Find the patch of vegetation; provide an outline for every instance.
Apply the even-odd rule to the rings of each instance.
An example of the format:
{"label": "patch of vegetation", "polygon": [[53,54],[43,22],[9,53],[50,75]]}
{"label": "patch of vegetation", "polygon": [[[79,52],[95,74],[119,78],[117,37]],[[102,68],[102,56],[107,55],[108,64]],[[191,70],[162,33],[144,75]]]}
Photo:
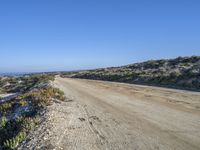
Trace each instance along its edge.
{"label": "patch of vegetation", "polygon": [[40,74],[32,74],[34,75],[30,75],[19,77],[5,77],[0,79],[0,92],[6,93],[10,93],[25,92],[29,90],[31,90],[29,89],[34,87],[32,86],[38,86],[39,84],[46,83],[46,84],[50,81],[54,81],[54,75]]}
{"label": "patch of vegetation", "polygon": [[26,132],[19,132],[16,136],[16,137],[10,139],[5,141],[3,144],[3,146],[7,149],[12,149],[16,148],[19,144],[20,143],[25,140],[26,136]]}
{"label": "patch of vegetation", "polygon": [[30,129],[34,128],[37,123],[36,119],[35,118],[23,117],[19,117],[15,119],[9,120],[6,119],[6,117],[2,117],[0,121],[0,144],[3,150],[4,149],[13,149],[17,147],[21,142],[25,140],[27,134]]}
{"label": "patch of vegetation", "polygon": [[2,88],[0,88],[0,94],[2,94],[6,93],[4,89]]}
{"label": "patch of vegetation", "polygon": [[27,98],[31,100],[33,105],[36,107],[44,107],[50,104],[51,104],[52,100],[52,99],[56,99],[63,100],[65,99],[64,93],[58,89],[56,88],[50,87],[49,87],[42,89],[38,89],[31,92],[27,94]]}
{"label": "patch of vegetation", "polygon": [[[25,140],[30,130],[34,128],[39,122],[37,118],[40,113],[44,108],[52,103],[54,99],[63,100],[65,99],[64,93],[58,89],[51,86],[49,82],[54,80],[54,76],[52,75],[37,74],[37,75],[24,76],[19,78],[7,77],[1,80],[0,84],[2,84],[4,88],[7,92],[14,91],[18,91],[22,94],[6,102],[0,103],[0,149],[16,149],[19,144]],[[16,89],[20,87],[21,89]]]}
{"label": "patch of vegetation", "polygon": [[0,105],[0,113],[4,114],[11,110],[13,106],[12,103],[7,102]]}

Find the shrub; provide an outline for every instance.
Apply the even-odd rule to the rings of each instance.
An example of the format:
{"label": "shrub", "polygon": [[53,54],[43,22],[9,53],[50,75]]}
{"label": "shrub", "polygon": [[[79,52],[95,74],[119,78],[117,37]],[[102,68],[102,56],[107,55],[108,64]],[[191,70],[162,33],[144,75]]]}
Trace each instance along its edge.
{"label": "shrub", "polygon": [[51,103],[53,98],[61,100],[64,100],[65,99],[64,92],[63,92],[56,88],[51,87],[47,87],[49,88],[39,89],[34,91],[29,94],[28,95],[27,97],[31,100],[34,105],[35,106],[39,107],[43,107],[50,104]]}
{"label": "shrub", "polygon": [[20,142],[21,144],[22,140],[23,142],[26,137],[26,132],[22,131],[23,132],[19,132],[16,137],[10,139],[5,141],[3,144],[4,147],[6,148],[13,149],[17,147]]}
{"label": "shrub", "polygon": [[2,117],[0,123],[0,146],[1,146],[5,149],[13,149],[17,147],[21,142],[25,140],[26,136],[26,134],[29,130],[34,128],[37,123],[37,122],[36,118],[24,117],[19,117],[15,119],[9,120],[9,121],[5,118],[7,117]]}
{"label": "shrub", "polygon": [[6,113],[11,110],[12,110],[12,106],[13,108],[12,103],[7,102],[0,105],[0,112],[5,114]]}
{"label": "shrub", "polygon": [[27,106],[28,106],[28,102],[25,100],[20,100],[19,102],[20,106],[24,107]]}
{"label": "shrub", "polygon": [[6,128],[5,127],[7,122],[7,118],[4,116],[3,116],[0,121],[0,129]]}

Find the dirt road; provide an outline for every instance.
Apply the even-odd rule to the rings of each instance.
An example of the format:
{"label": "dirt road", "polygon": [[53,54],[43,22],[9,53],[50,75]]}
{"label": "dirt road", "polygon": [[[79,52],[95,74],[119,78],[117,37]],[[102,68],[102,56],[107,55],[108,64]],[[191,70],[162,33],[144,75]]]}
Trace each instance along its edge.
{"label": "dirt road", "polygon": [[74,127],[74,130],[69,132],[67,130],[65,135],[63,135],[60,143],[62,147],[69,147],[73,149],[134,149],[165,149],[172,150],[170,149],[183,150],[200,149],[200,93],[151,87],[116,83],[98,81],[82,80],[79,79],[57,78],[55,82],[57,86],[63,90],[68,98],[73,99],[79,106],[81,112],[82,110],[81,117],[77,112],[77,117],[84,126]]}
{"label": "dirt road", "polygon": [[[63,90],[68,98],[68,102],[57,103],[50,107],[49,116],[49,125],[40,127],[46,129],[38,131],[38,135],[34,135],[33,137],[42,136],[44,140],[48,140],[51,144],[47,149],[68,149],[93,150],[97,149],[108,150],[154,150],[158,149],[165,150],[200,150],[200,93],[151,87],[125,84],[97,81],[64,78],[56,77],[55,86],[56,86]],[[38,143],[40,149],[42,144]],[[45,133],[47,129],[49,133]],[[43,143],[47,143],[40,139]]]}

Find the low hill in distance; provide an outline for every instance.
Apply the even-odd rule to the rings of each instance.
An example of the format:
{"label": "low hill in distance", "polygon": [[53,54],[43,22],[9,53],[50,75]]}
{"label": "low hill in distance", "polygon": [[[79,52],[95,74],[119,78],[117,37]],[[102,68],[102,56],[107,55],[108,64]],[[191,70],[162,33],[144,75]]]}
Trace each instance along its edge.
{"label": "low hill in distance", "polygon": [[[138,84],[150,85],[167,87],[174,88],[191,90],[200,91],[200,56],[193,56],[189,57],[179,57],[175,59],[170,59],[152,60],[140,63],[137,63],[119,67],[104,68],[100,69],[84,71],[81,71],[73,74],[71,77],[76,78],[99,80],[111,81]],[[64,76],[70,74],[68,73],[64,74],[62,75]]]}

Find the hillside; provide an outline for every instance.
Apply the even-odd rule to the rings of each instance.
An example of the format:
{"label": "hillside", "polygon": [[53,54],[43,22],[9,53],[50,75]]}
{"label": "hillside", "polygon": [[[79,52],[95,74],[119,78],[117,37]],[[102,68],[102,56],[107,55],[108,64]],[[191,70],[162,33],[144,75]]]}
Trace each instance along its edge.
{"label": "hillside", "polygon": [[100,80],[112,81],[129,83],[140,84],[160,86],[175,88],[183,89],[194,90],[200,91],[200,56],[193,56],[191,57],[179,57],[175,59],[170,59],[152,60],[140,63],[131,64],[126,66],[106,68],[79,72],[72,75],[72,77],[77,78]]}

